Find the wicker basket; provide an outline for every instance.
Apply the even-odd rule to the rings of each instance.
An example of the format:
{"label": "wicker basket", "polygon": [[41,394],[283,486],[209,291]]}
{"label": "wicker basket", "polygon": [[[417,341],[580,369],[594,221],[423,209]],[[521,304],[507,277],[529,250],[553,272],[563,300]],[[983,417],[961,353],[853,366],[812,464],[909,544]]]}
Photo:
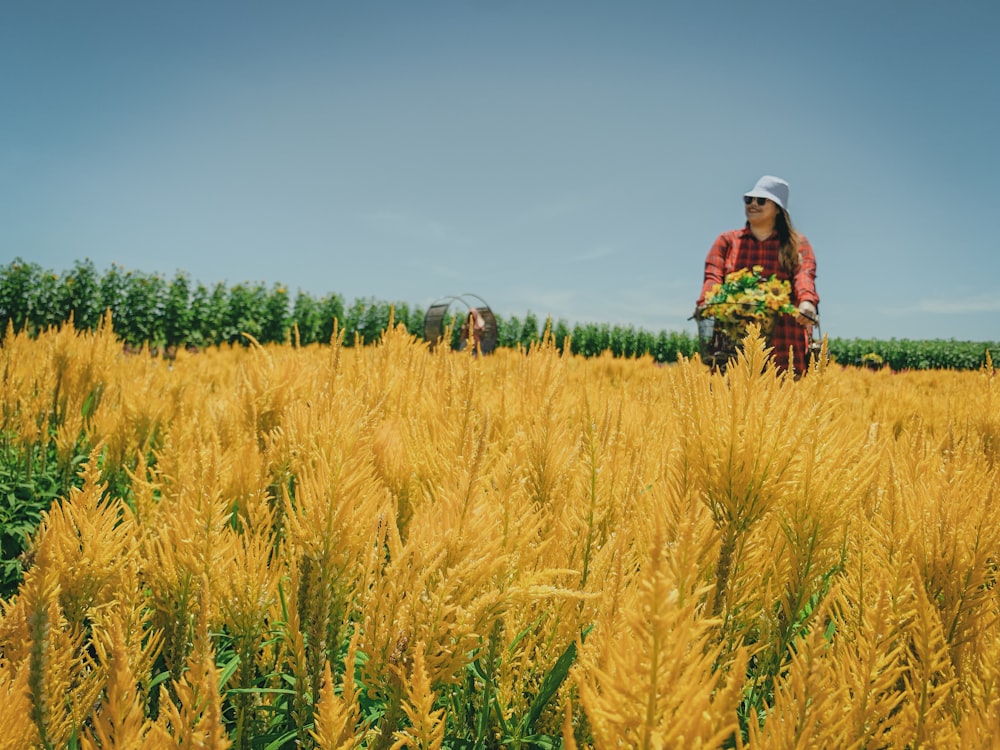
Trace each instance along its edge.
{"label": "wicker basket", "polygon": [[[759,325],[762,334],[768,341],[775,325],[777,315],[769,315],[760,319],[753,311],[753,305],[743,304],[747,311],[746,315],[739,315],[737,321],[717,321],[710,313],[712,304],[695,315],[698,328],[699,350],[702,361],[715,369],[724,370],[727,363],[736,356],[738,345],[750,324],[755,323]],[[722,303],[730,306],[740,303]]]}

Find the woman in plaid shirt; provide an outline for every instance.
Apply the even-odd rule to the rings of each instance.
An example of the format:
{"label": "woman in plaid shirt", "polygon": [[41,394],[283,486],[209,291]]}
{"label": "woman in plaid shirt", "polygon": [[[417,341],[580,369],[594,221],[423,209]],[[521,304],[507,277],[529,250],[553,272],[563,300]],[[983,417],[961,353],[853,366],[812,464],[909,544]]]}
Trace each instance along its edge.
{"label": "woman in plaid shirt", "polygon": [[[808,364],[809,335],[816,317],[819,300],[815,285],[816,263],[812,248],[807,238],[794,229],[788,211],[789,185],[784,180],[771,176],[764,176],[744,196],[747,223],[743,228],[722,233],[716,240],[706,258],[703,288],[697,303],[697,314],[703,310],[706,296],[714,284],[721,283],[726,275],[742,268],[764,267],[760,275],[765,279],[775,274],[779,280],[789,280],[792,288],[792,302],[800,312],[800,316],[780,315],[775,324],[771,339],[774,360],[779,369],[784,370],[792,366],[796,372],[802,372]],[[794,360],[789,362],[790,349]]]}

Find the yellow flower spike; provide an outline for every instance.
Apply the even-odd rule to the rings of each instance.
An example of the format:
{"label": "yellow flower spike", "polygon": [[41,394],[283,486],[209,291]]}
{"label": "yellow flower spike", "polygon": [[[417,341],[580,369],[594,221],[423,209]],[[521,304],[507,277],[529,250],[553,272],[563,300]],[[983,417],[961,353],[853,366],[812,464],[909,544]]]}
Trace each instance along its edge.
{"label": "yellow flower spike", "polygon": [[[89,446],[106,445],[100,468],[48,513],[17,593],[0,606],[0,747],[66,746],[75,733],[82,747],[248,746],[276,725],[321,748],[386,747],[408,734],[437,745],[442,707],[489,704],[481,737],[503,741],[499,727],[532,713],[532,734],[579,747],[648,746],[988,747],[1000,714],[1000,598],[996,570],[1000,412],[992,357],[980,372],[879,370],[824,364],[798,381],[774,372],[763,340],[754,333],[726,373],[709,373],[696,358],[657,368],[646,358],[584,357],[543,348],[459,359],[392,330],[378,345],[207,349],[164,368],[94,337],[51,331],[34,338],[9,332],[0,356],[8,374],[0,385],[4,424],[14,450],[42,450],[57,426],[67,447],[81,428]],[[109,461],[131,475],[129,509],[103,497]],[[238,624],[251,692],[239,693],[242,677],[214,664],[232,648]],[[718,284],[723,310],[738,316],[753,287]],[[395,721],[366,722],[360,708],[382,700],[395,689]],[[235,736],[236,695],[246,695],[246,731]],[[765,306],[781,301],[785,282],[766,279]],[[541,686],[556,673],[567,678],[542,707]],[[357,632],[343,664],[327,666]],[[577,661],[556,668],[573,643]],[[105,559],[119,533],[115,566]],[[162,663],[178,666],[164,683]],[[45,422],[55,403],[62,421]]]}

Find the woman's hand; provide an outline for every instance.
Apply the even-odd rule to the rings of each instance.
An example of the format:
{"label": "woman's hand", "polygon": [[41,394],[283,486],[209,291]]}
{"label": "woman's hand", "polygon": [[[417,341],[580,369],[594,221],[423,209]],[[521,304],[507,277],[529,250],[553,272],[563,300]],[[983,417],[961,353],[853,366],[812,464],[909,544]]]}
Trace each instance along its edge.
{"label": "woman's hand", "polygon": [[816,306],[811,301],[803,301],[798,305],[799,316],[798,321],[805,326],[810,326],[816,323],[818,315]]}

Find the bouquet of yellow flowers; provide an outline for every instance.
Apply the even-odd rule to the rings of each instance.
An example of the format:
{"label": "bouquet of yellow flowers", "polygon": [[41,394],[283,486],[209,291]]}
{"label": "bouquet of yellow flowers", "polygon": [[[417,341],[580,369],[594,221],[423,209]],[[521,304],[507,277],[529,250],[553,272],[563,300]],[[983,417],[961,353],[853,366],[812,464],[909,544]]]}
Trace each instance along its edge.
{"label": "bouquet of yellow flowers", "polygon": [[791,287],[789,281],[778,280],[773,274],[767,279],[761,278],[762,266],[757,265],[750,268],[744,268],[726,275],[722,283],[714,285],[706,296],[703,316],[714,318],[715,328],[731,338],[738,340],[744,335],[746,326],[752,322],[758,323],[764,335],[771,333],[778,314],[799,315],[798,310],[791,303]]}

